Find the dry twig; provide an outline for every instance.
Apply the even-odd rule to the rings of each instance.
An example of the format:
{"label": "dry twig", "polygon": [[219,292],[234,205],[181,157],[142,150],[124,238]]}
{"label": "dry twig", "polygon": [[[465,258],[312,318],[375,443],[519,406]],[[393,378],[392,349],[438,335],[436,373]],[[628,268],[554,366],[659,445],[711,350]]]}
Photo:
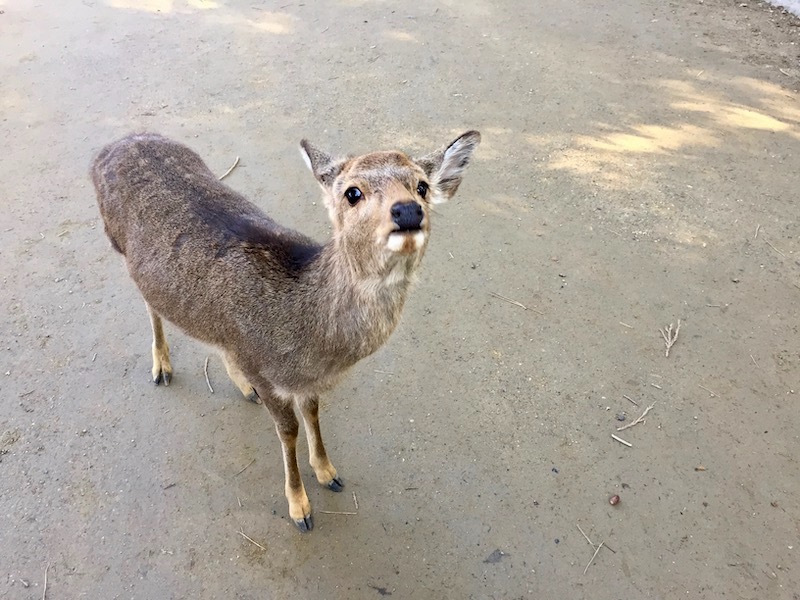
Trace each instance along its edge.
{"label": "dry twig", "polygon": [[671,348],[677,340],[681,324],[680,318],[679,320],[678,318],[677,325],[673,333],[673,325],[671,322],[669,326],[659,330],[663,337],[665,342],[666,348],[665,356],[668,357]]}
{"label": "dry twig", "polygon": [[497,298],[522,308],[525,310],[529,310],[526,306],[515,300],[506,297],[501,295],[494,292],[489,292],[490,295]]}
{"label": "dry twig", "polygon": [[632,329],[633,329],[633,326],[627,324],[621,321],[620,320],[619,324],[627,328]]}
{"label": "dry twig", "polygon": [[613,434],[610,436],[615,440],[624,445],[628,447],[632,447],[632,444]]}
{"label": "dry twig", "polygon": [[353,498],[355,509],[358,510],[358,502],[357,497],[355,492],[353,492]]}
{"label": "dry twig", "polygon": [[602,547],[604,546],[604,542],[601,542],[597,547],[591,559],[587,565],[584,571],[584,576]]}
{"label": "dry twig", "polygon": [[755,231],[754,238],[753,237],[754,241],[757,237],[759,232],[759,230],[761,226],[762,225],[758,224]]}
{"label": "dry twig", "polygon": [[712,397],[718,397],[718,394],[714,392],[708,388],[702,385],[698,384],[698,387],[705,390],[705,391],[709,392]]}
{"label": "dry twig", "polygon": [[221,180],[228,176],[234,169],[238,164],[240,159],[238,155],[235,159],[234,163],[232,165],[223,175],[219,177],[219,180]]}
{"label": "dry twig", "polygon": [[235,476],[237,476],[242,473],[250,466],[254,463],[256,459],[254,457],[248,464],[235,474]]}
{"label": "dry twig", "polygon": [[622,397],[626,399],[638,407],[639,405],[637,402],[628,396],[623,394]]}
{"label": "dry twig", "polygon": [[782,251],[775,247],[772,243],[767,240],[764,241],[774,250],[780,255],[783,257],[785,257],[785,255]]}
{"label": "dry twig", "polygon": [[209,380],[208,369],[209,357],[207,356],[205,360],[204,371],[205,377],[207,384],[208,387],[211,393],[215,393],[211,385]]}
{"label": "dry twig", "polygon": [[46,595],[48,582],[48,578],[47,577],[50,564],[49,562],[46,566],[44,573],[44,580],[43,589],[42,600],[46,600]]}
{"label": "dry twig", "polygon": [[587,541],[592,547],[594,550],[596,547],[594,543],[593,543],[587,535],[582,529],[579,524],[576,523],[576,525],[579,530]]}
{"label": "dry twig", "polygon": [[647,407],[642,414],[642,415],[632,422],[622,427],[617,428],[617,431],[622,431],[626,429],[630,428],[640,423],[645,423],[645,417],[651,409],[655,406],[655,402]]}
{"label": "dry twig", "polygon": [[333,511],[329,511],[321,510],[319,512],[324,514],[341,515],[357,515],[357,513],[355,512]]}
{"label": "dry twig", "polygon": [[240,529],[240,530],[237,532],[247,540],[258,547],[265,551],[267,550],[265,547],[251,538]]}

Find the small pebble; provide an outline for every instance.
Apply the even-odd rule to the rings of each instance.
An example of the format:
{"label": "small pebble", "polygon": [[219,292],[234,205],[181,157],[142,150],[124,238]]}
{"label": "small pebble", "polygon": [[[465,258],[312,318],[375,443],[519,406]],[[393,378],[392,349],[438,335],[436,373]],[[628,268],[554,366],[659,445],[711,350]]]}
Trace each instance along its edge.
{"label": "small pebble", "polygon": [[609,498],[609,503],[613,506],[618,505],[621,500],[619,495],[614,495]]}
{"label": "small pebble", "polygon": [[621,422],[622,422],[626,420],[626,416],[624,413],[620,413],[616,415],[616,419]]}
{"label": "small pebble", "polygon": [[554,466],[551,470],[553,473],[558,474],[559,472],[559,470],[555,467]]}

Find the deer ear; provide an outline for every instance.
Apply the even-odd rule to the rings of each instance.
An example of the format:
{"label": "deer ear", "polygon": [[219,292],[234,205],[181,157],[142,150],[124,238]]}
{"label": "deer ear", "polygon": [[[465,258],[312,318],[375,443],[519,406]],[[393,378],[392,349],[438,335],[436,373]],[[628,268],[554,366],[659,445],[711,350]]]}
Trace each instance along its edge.
{"label": "deer ear", "polygon": [[430,201],[435,204],[448,201],[456,192],[462,180],[463,173],[467,166],[475,149],[481,141],[480,133],[474,130],[464,133],[447,146],[416,160],[431,179],[431,187],[434,192]]}
{"label": "deer ear", "polygon": [[344,160],[335,159],[330,155],[318,149],[305,139],[300,142],[301,154],[306,164],[322,187],[326,189],[330,188],[335,178],[341,171],[344,164]]}

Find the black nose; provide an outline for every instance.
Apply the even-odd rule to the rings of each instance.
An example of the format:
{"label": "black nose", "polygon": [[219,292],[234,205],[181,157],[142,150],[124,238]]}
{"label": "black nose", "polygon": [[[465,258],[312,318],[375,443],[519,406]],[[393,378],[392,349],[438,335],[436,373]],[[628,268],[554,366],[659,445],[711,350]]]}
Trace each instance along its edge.
{"label": "black nose", "polygon": [[397,202],[391,208],[392,221],[398,226],[400,231],[419,230],[424,216],[423,208],[417,202]]}

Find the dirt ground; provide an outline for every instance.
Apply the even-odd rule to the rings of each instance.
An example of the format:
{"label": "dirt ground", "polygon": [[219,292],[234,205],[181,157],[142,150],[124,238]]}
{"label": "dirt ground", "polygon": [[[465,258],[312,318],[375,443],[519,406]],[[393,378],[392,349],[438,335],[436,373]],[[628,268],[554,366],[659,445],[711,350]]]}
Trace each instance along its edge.
{"label": "dirt ground", "polygon": [[[0,598],[262,599],[301,598],[670,598],[800,599],[800,467],[798,303],[800,296],[800,20],[748,0],[462,2],[138,0],[63,2],[0,0],[0,207],[1,322],[0,408]],[[283,221],[322,241],[329,231],[316,186],[296,150],[301,136],[341,154],[396,147],[421,154],[472,128],[480,129],[484,140],[454,202],[438,209],[421,276],[396,335],[326,398],[322,418],[328,449],[348,487],[339,495],[316,486],[302,447],[302,470],[315,512],[315,531],[302,536],[288,520],[278,439],[264,410],[241,399],[216,355],[209,362],[210,393],[203,374],[208,349],[169,328],[176,379],[167,390],[150,384],[150,332],[145,307],[104,235],[87,173],[91,157],[102,145],[132,130],[155,130],[191,144],[220,174],[242,157],[227,182]],[[682,329],[667,359],[659,328],[679,320]],[[644,423],[617,433],[652,405]]]}

